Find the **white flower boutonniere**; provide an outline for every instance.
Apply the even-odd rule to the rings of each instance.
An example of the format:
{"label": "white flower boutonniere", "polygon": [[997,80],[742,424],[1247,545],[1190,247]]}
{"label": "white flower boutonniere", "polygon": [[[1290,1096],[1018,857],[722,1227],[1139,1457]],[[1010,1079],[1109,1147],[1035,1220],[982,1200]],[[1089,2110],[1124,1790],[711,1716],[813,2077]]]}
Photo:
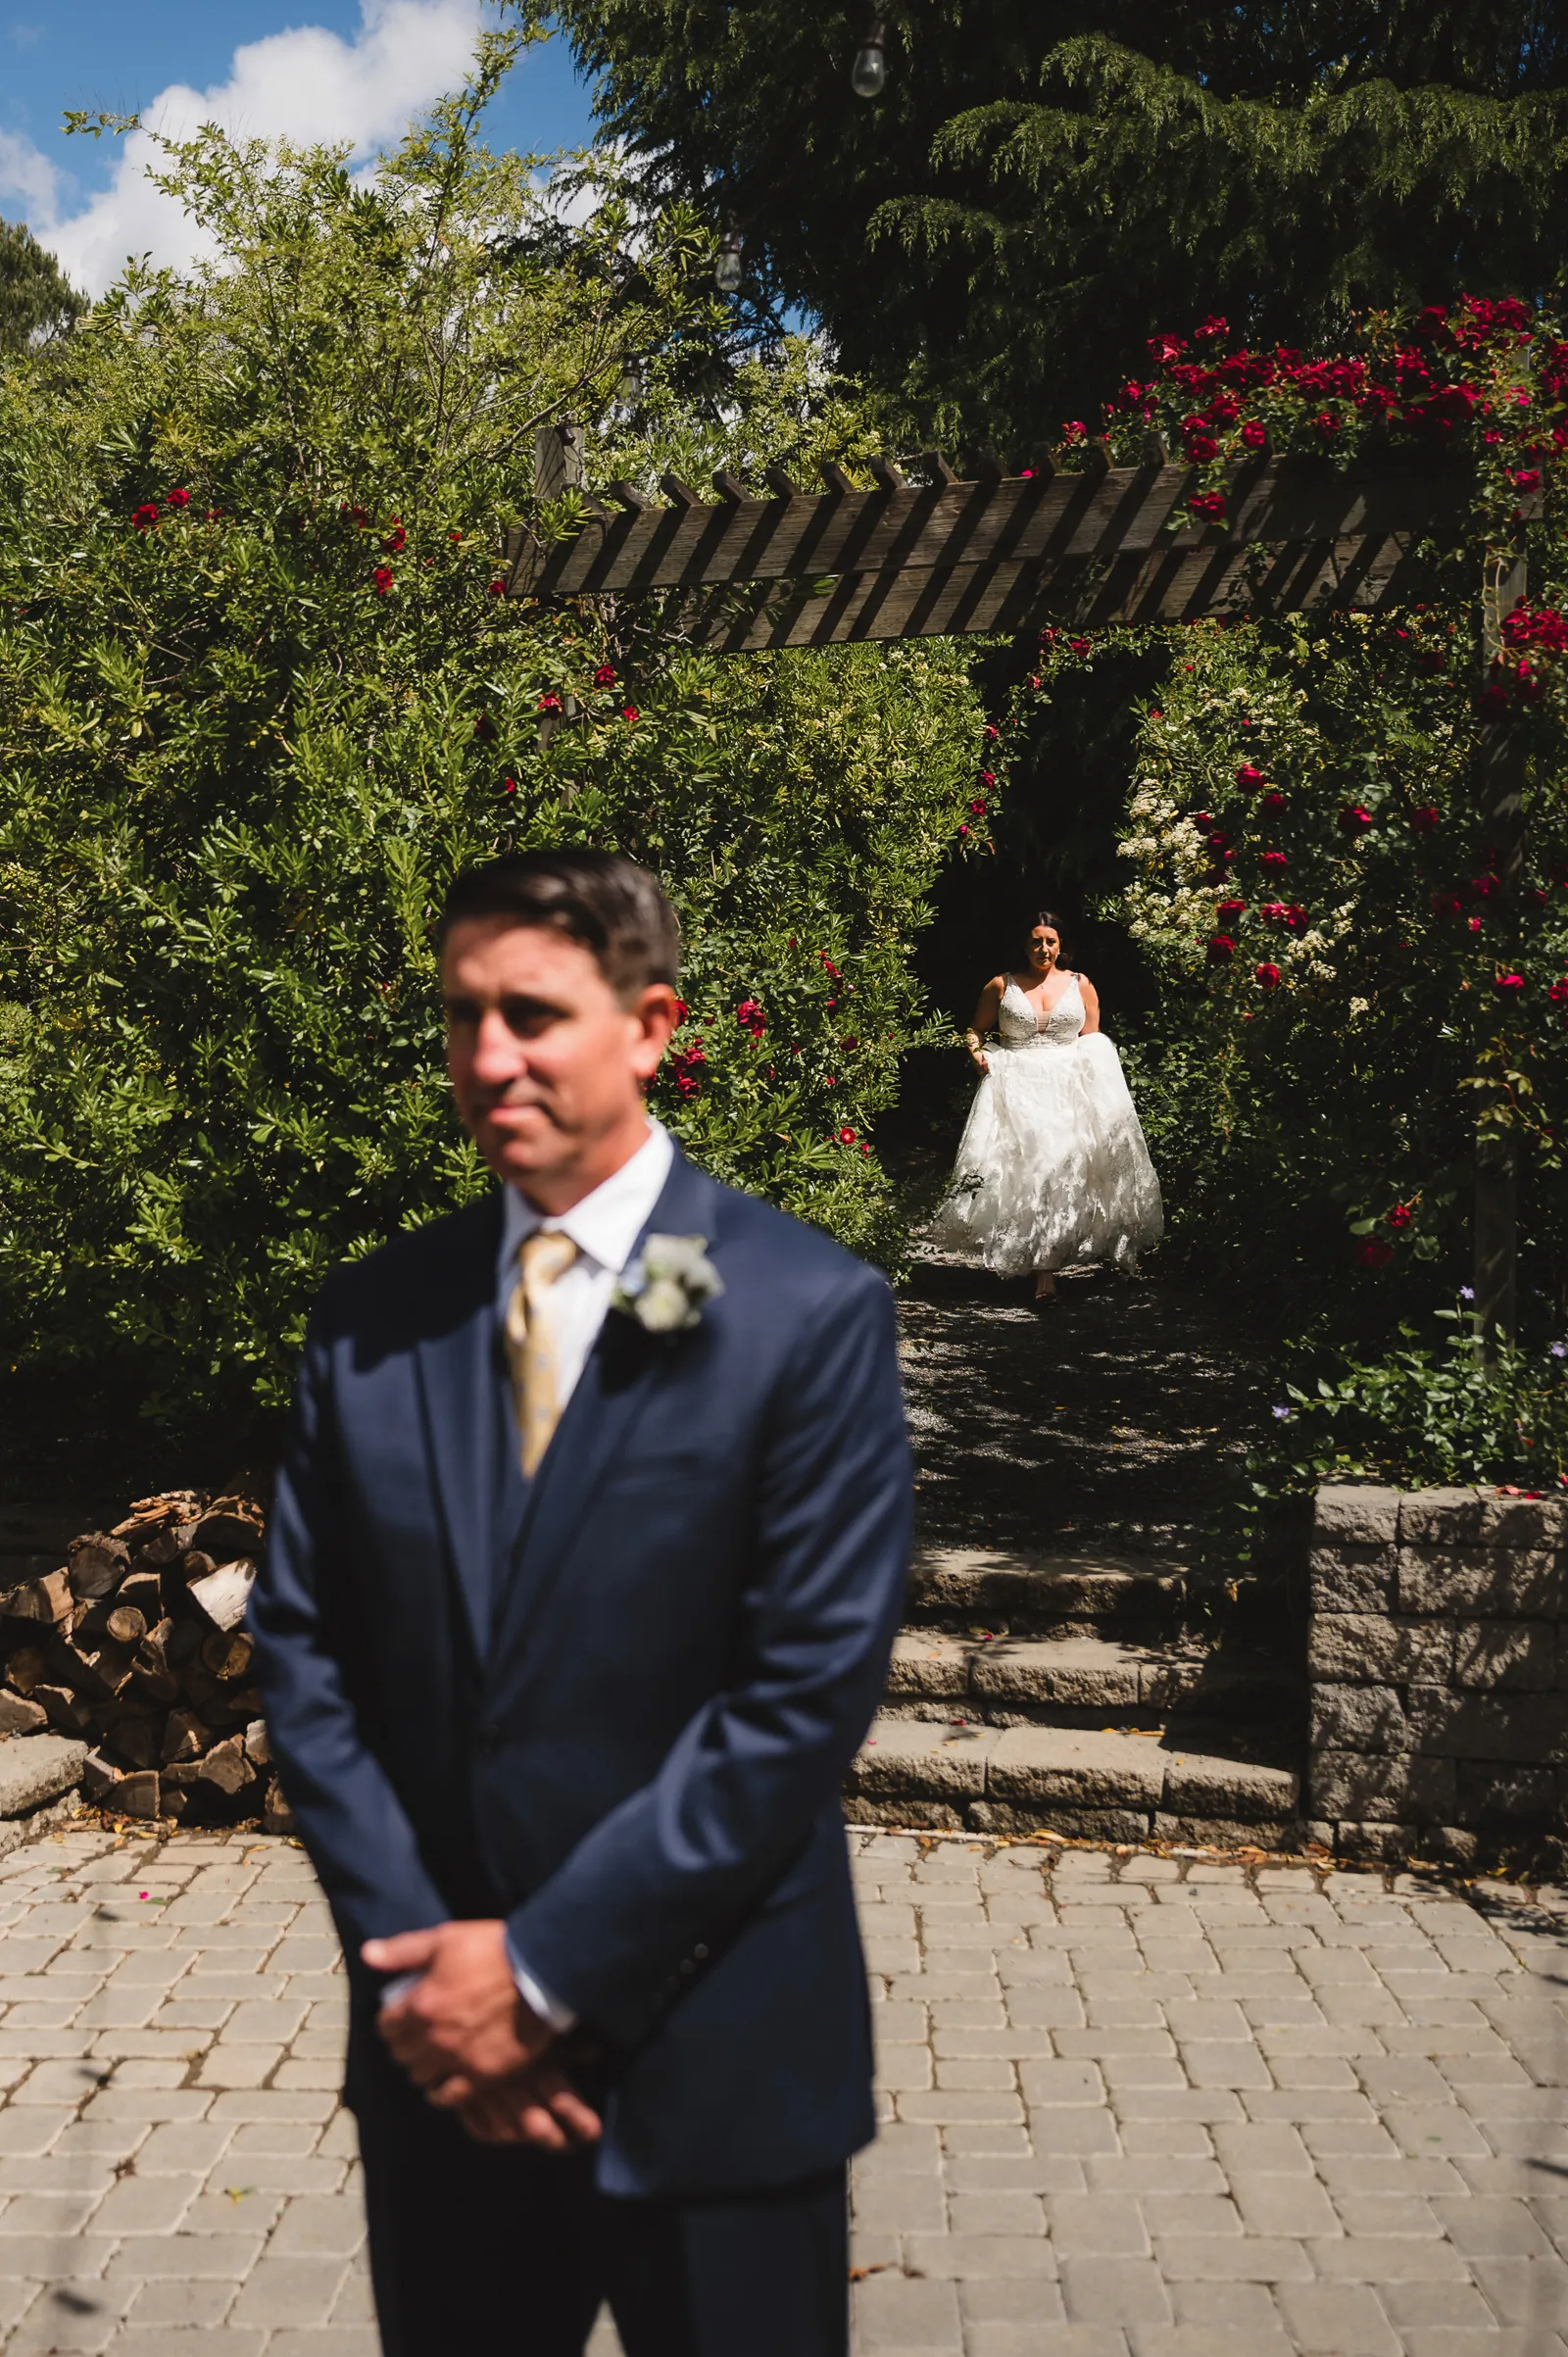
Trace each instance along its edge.
{"label": "white flower boutonniere", "polygon": [[724,1291],[721,1278],[707,1255],[704,1236],[647,1235],[642,1252],[624,1271],[612,1297],[612,1307],[634,1318],[649,1333],[671,1334],[699,1325],[704,1305]]}

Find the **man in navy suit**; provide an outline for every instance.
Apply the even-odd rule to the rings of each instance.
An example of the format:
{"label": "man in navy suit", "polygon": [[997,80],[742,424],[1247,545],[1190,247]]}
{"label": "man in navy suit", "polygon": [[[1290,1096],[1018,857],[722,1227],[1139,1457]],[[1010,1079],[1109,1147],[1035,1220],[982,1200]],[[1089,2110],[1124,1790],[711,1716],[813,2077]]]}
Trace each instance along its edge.
{"label": "man in navy suit", "polygon": [[843,2357],[847,2311],[846,2160],[872,2136],[868,2006],[837,1793],[880,1695],[906,1566],[910,1482],[887,1285],[818,1233],[703,1176],[646,1115],[643,1100],[678,1017],[675,919],[657,881],[626,859],[570,850],[510,858],[458,877],[440,925],[450,1070],[459,1110],[501,1188],[335,1273],[314,1312],[253,1619],[271,1739],[285,1789],[343,1939],[352,1994],[346,2096],[360,2120],[376,2303],[386,2357],[577,2357],[605,2297],[629,2357]]}

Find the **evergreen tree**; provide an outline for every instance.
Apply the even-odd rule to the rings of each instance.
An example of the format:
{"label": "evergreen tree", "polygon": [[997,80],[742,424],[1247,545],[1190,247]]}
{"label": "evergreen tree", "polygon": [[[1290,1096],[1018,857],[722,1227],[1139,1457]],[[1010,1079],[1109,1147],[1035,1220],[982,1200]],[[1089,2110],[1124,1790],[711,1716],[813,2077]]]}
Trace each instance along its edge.
{"label": "evergreen tree", "polygon": [[998,439],[1015,458],[1142,364],[1145,336],[1220,311],[1252,342],[1335,332],[1349,309],[1476,292],[1538,295],[1559,274],[1568,98],[1568,9],[1561,0],[1170,0],[1156,11],[1131,0],[906,0],[887,17],[888,87],[871,105],[851,93],[848,69],[872,14],[868,5],[804,6],[793,0],[565,0],[560,11],[584,68],[598,73],[605,129],[639,153],[651,176],[736,219],[759,293],[818,315],[848,367],[902,394],[923,431]]}
{"label": "evergreen tree", "polygon": [[0,221],[0,354],[24,349],[38,332],[54,333],[71,324],[86,309],[83,299],[65,279],[53,258],[38,243],[25,224]]}

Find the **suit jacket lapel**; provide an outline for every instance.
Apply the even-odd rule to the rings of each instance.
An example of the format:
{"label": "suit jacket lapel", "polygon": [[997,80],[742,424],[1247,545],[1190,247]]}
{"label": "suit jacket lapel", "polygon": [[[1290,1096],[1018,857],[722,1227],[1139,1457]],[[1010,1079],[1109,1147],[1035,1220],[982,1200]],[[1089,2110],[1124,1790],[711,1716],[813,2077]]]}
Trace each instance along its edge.
{"label": "suit jacket lapel", "polygon": [[[650,1335],[629,1316],[611,1310],[530,1490],[511,1571],[508,1596],[498,1600],[497,1625],[505,1624],[510,1638],[519,1638],[538,1610],[583,1511],[627,1443],[650,1398],[680,1354],[682,1338]],[[634,1258],[648,1233],[712,1236],[713,1186],[678,1151],[666,1182],[634,1250]]]}
{"label": "suit jacket lapel", "polygon": [[476,1660],[484,1661],[490,1642],[496,1362],[495,1293],[501,1211],[499,1192],[485,1207],[490,1216],[476,1221],[471,1244],[431,1288],[427,1318],[415,1346],[426,1445],[449,1549],[463,1598]]}

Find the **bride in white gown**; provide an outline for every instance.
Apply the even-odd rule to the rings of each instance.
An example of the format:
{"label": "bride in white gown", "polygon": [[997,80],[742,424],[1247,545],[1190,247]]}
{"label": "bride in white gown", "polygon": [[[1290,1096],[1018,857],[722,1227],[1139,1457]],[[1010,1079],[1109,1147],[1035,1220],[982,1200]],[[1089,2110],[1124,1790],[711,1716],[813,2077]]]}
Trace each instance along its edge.
{"label": "bride in white gown", "polygon": [[[1061,967],[1059,920],[1042,911],[1029,933],[1027,971],[996,976],[983,991],[966,1044],[982,1077],[958,1150],[952,1187],[932,1228],[932,1240],[941,1250],[1007,1277],[1035,1272],[1037,1301],[1054,1295],[1054,1270],[1088,1258],[1130,1264],[1163,1233],[1160,1191],[1115,1049],[1099,1028],[1099,999],[1088,978]],[[983,1042],[994,1026],[1000,1042],[988,1056]]]}

